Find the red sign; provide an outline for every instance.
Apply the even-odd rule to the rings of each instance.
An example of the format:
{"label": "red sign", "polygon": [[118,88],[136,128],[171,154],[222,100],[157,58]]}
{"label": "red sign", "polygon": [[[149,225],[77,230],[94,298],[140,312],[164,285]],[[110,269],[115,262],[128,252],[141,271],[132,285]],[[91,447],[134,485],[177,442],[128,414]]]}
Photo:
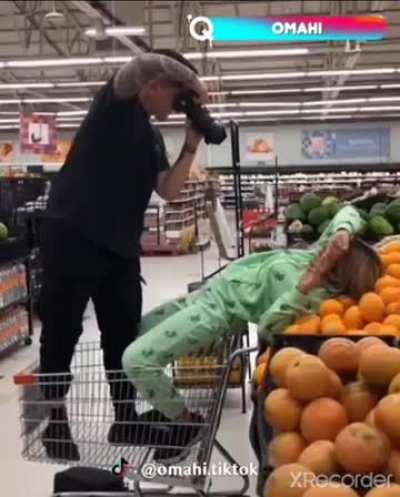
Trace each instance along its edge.
{"label": "red sign", "polygon": [[24,114],[26,115],[21,115],[20,138],[21,148],[22,153],[43,154],[51,154],[57,151],[57,131],[55,119],[53,116],[31,115]]}

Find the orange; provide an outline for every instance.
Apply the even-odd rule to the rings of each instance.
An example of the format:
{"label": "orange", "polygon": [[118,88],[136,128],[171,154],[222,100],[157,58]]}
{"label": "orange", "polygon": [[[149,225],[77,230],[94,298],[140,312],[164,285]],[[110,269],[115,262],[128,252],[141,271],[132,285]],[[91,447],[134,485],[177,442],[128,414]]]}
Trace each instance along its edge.
{"label": "orange", "polygon": [[339,483],[338,482],[325,484],[325,482],[320,485],[314,485],[303,494],[303,497],[358,497],[358,494],[353,490],[347,486]]}
{"label": "orange", "polygon": [[370,323],[364,327],[364,330],[367,334],[372,335],[378,335],[380,332],[381,327],[381,323],[377,322],[372,322]]}
{"label": "orange", "polygon": [[315,315],[307,315],[309,316],[305,316],[299,320],[295,321],[298,326],[298,333],[301,334],[317,334],[320,330],[320,326],[321,320],[319,316]]}
{"label": "orange", "polygon": [[297,462],[300,455],[306,447],[306,442],[302,436],[295,432],[289,432],[285,433],[282,433],[273,438],[268,447],[268,463],[274,468],[276,468],[283,465]]}
{"label": "orange", "polygon": [[388,305],[386,310],[388,315],[393,314],[400,314],[400,302],[393,302]]}
{"label": "orange", "polygon": [[379,252],[383,254],[387,254],[391,252],[400,252],[400,242],[396,241],[394,241],[386,244],[382,247],[380,248]]}
{"label": "orange", "polygon": [[302,497],[306,490],[311,487],[313,478],[309,469],[302,465],[297,463],[284,465],[274,470],[268,478],[265,484],[263,494],[264,497]]}
{"label": "orange", "polygon": [[362,352],[360,357],[359,366],[359,372],[368,384],[378,387],[383,387],[387,388],[393,379],[400,371],[400,350],[386,345],[373,345]]}
{"label": "orange", "polygon": [[255,370],[253,378],[253,382],[258,386],[262,385],[264,384],[268,368],[268,363],[266,362],[265,362],[258,364]]}
{"label": "orange", "polygon": [[327,367],[338,374],[347,374],[356,373],[358,366],[359,353],[354,342],[345,338],[333,338],[328,340],[320,347],[318,355]]}
{"label": "orange", "polygon": [[388,393],[391,394],[396,394],[400,393],[400,373],[393,378],[389,386]]}
{"label": "orange", "polygon": [[399,280],[400,282],[400,264],[390,264],[386,270],[386,274],[395,278]]}
{"label": "orange", "polygon": [[344,388],[341,400],[341,402],[345,409],[348,417],[351,422],[359,421],[363,421],[371,410],[376,406],[379,400],[377,394],[368,388],[368,386],[363,382],[360,381],[347,384]]}
{"label": "orange", "polygon": [[379,334],[382,335],[391,335],[396,336],[399,334],[399,330],[395,325],[391,324],[381,324]]}
{"label": "orange", "polygon": [[398,287],[384,287],[379,293],[379,295],[382,299],[386,306],[387,305],[393,302],[396,302],[400,300],[400,288]]}
{"label": "orange", "polygon": [[337,435],[346,427],[349,422],[345,409],[340,403],[333,399],[327,398],[320,398],[312,402],[305,407],[301,417],[300,425],[301,433],[307,442],[311,443],[320,440],[329,440],[334,441]]}
{"label": "orange", "polygon": [[400,252],[389,252],[389,253],[381,255],[380,258],[383,265],[385,269],[389,267],[392,264],[400,264]]}
{"label": "orange", "polygon": [[361,314],[365,321],[370,322],[376,321],[381,322],[385,314],[385,305],[381,297],[377,294],[373,292],[369,292],[364,294],[360,300],[359,305],[360,310]]}
{"label": "orange", "polygon": [[270,362],[270,372],[272,379],[277,386],[282,387],[286,387],[286,371],[291,362],[296,358],[304,354],[302,350],[294,347],[287,347],[280,350],[274,354]]}
{"label": "orange", "polygon": [[284,334],[299,334],[299,325],[295,324],[294,324],[290,326],[284,331]]}
{"label": "orange", "polygon": [[329,372],[330,378],[330,387],[327,396],[336,399],[340,399],[342,394],[343,388],[342,380],[340,378],[334,371],[330,370]]}
{"label": "orange", "polygon": [[358,350],[359,354],[360,354],[365,350],[370,347],[374,345],[386,345],[384,341],[379,338],[370,336],[372,337],[366,337],[356,342],[356,346]]}
{"label": "orange", "polygon": [[329,476],[337,472],[338,468],[334,453],[334,444],[332,441],[324,440],[313,442],[313,443],[306,447],[298,458],[298,462],[311,470],[314,474],[319,475],[323,474]]}
{"label": "orange", "polygon": [[396,450],[392,450],[389,460],[388,464],[387,469],[388,474],[393,476],[395,482],[398,483],[400,482],[400,451]]}
{"label": "orange", "polygon": [[399,497],[400,495],[400,485],[395,484],[391,484],[387,486],[379,487],[375,488],[366,494],[365,497]]}
{"label": "orange", "polygon": [[364,327],[365,323],[360,310],[359,306],[353,305],[346,310],[343,319],[344,324],[348,330],[353,329],[361,329]]}
{"label": "orange", "polygon": [[345,311],[352,306],[357,304],[357,302],[353,299],[349,297],[344,295],[345,296],[339,296],[337,299],[338,301],[342,303],[343,306]]}
{"label": "orange", "polygon": [[286,384],[293,397],[303,402],[307,402],[323,396],[328,395],[331,388],[331,384],[329,370],[320,359],[312,355],[301,355],[291,362],[286,372]]}
{"label": "orange", "polygon": [[320,304],[320,308],[319,313],[321,317],[323,317],[330,314],[334,314],[343,315],[344,311],[344,307],[343,303],[338,300],[334,299],[327,299]]}
{"label": "orange", "polygon": [[390,314],[384,319],[383,324],[393,325],[399,329],[400,331],[400,315],[396,314]]}
{"label": "orange", "polygon": [[375,413],[376,409],[372,409],[368,414],[366,417],[364,422],[370,426],[375,427],[376,429],[375,417]]}
{"label": "orange", "polygon": [[386,434],[394,444],[399,445],[400,443],[400,426],[399,422],[400,416],[400,394],[390,394],[380,401],[375,409],[375,422],[377,427],[385,432]]}
{"label": "orange", "polygon": [[338,334],[340,335],[346,333],[346,327],[342,321],[339,315],[335,314],[328,314],[322,318],[321,323],[321,330],[322,334],[330,334],[334,335]]}
{"label": "orange", "polygon": [[[375,285],[375,291],[378,293],[387,287],[400,287],[400,279],[393,277],[389,275],[386,275],[378,279]],[[388,266],[391,267],[393,266]]]}
{"label": "orange", "polygon": [[377,472],[385,467],[389,460],[391,449],[390,441],[384,433],[364,423],[352,423],[340,432],[335,441],[335,453],[338,463],[349,473],[358,475]]}
{"label": "orange", "polygon": [[299,425],[303,407],[290,393],[287,389],[279,388],[280,389],[273,390],[266,398],[264,402],[264,415],[267,422],[274,428],[280,431],[295,431]]}

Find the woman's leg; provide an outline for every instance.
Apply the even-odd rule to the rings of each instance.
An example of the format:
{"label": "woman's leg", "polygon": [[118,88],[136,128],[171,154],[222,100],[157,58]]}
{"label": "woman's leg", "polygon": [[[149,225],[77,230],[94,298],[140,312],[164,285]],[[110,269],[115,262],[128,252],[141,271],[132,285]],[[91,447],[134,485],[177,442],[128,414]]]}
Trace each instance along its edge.
{"label": "woman's leg", "polygon": [[125,350],[122,360],[125,373],[145,399],[168,418],[172,420],[178,419],[185,409],[184,400],[175,389],[173,378],[164,371],[165,366],[184,356],[196,353],[201,350],[209,347],[214,342],[230,332],[230,327],[224,309],[212,302],[199,298],[195,303],[191,303],[168,317],[152,329],[145,332]]}
{"label": "woman's leg", "polygon": [[167,302],[153,309],[149,312],[142,316],[141,323],[140,322],[139,336],[146,333],[176,313],[187,307],[189,300],[189,296],[183,296],[176,299]]}

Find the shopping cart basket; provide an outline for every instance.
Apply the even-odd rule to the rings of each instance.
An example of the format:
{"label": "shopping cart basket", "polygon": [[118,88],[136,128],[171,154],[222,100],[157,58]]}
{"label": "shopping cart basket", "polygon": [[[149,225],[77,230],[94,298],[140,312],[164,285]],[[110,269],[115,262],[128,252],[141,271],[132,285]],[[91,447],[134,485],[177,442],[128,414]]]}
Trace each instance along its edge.
{"label": "shopping cart basket", "polygon": [[[149,419],[144,422],[135,422],[135,443],[131,445],[116,445],[108,443],[107,436],[110,427],[114,421],[114,410],[109,391],[109,381],[118,381],[119,389],[128,381],[122,372],[104,372],[103,356],[99,343],[82,343],[77,346],[71,368],[71,375],[61,374],[53,375],[50,383],[47,375],[40,375],[34,367],[15,376],[14,381],[21,389],[20,397],[23,457],[31,461],[74,466],[82,466],[110,470],[121,461],[127,463],[130,486],[128,493],[118,493],[119,496],[169,495],[175,486],[191,493],[179,493],[179,496],[244,496],[249,486],[249,475],[242,476],[242,487],[238,490],[230,490],[220,493],[212,491],[212,481],[206,470],[210,465],[212,452],[214,447],[231,467],[239,467],[238,463],[216,439],[216,435],[221,416],[224,399],[228,384],[230,371],[236,358],[255,349],[237,349],[237,336],[218,345],[218,364],[206,364],[202,377],[209,376],[207,384],[196,384],[194,377],[192,388],[181,388],[178,379],[182,377],[182,366],[179,362],[155,373],[167,373],[175,383],[180,395],[184,400],[187,408],[200,414],[196,443],[189,447],[186,459],[175,466],[173,474],[166,475],[165,466],[154,461],[154,453],[159,447],[178,448],[171,440],[159,439],[155,436],[146,437],[145,433],[153,428],[159,428],[162,424],[159,418]],[[60,406],[60,402],[45,400],[42,392],[47,388],[62,389],[66,382],[70,383],[69,392],[61,403],[67,410],[71,434],[80,454],[80,461],[69,461],[67,453],[58,459],[49,458],[42,443],[41,436],[48,423],[50,410]],[[150,411],[152,407],[138,394],[137,398],[129,403],[131,408],[133,403],[138,414]],[[115,495],[110,493],[69,493],[55,494],[64,497],[88,495],[92,497]],[[201,474],[187,475],[188,471],[183,468],[203,468]],[[200,374],[197,368],[185,373],[186,378]],[[152,465],[151,489],[147,488],[149,484],[148,466]],[[180,430],[193,429],[193,425],[188,426],[181,422]],[[154,484],[163,485],[155,491]],[[121,400],[125,405],[129,407],[127,400]]]}

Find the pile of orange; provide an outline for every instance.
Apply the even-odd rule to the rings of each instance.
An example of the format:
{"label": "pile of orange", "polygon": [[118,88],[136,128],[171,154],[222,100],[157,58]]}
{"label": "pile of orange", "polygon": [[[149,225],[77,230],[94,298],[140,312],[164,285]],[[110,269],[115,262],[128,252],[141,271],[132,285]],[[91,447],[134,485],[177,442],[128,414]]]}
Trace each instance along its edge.
{"label": "pile of orange", "polygon": [[320,305],[319,314],[306,315],[298,319],[285,330],[285,334],[319,334],[334,335],[355,334],[378,335],[389,335],[400,336],[400,242],[391,242],[381,248],[379,252],[385,274],[376,282],[375,291],[364,294],[361,299],[357,302],[346,296],[324,300]]}
{"label": "pile of orange", "polygon": [[[390,485],[370,490],[365,497],[400,497],[400,350],[390,346],[377,337],[365,337],[356,342],[343,337],[328,339],[321,347],[317,356],[293,347],[283,349],[271,357],[269,371],[277,388],[267,395],[264,405],[264,415],[267,423],[273,428],[274,434],[268,449],[268,461],[273,470],[265,485],[264,497],[358,497],[357,492],[343,485],[334,484],[319,488],[317,481],[312,481],[312,475],[328,477],[335,475],[390,475]],[[293,474],[300,483],[296,486]]]}

